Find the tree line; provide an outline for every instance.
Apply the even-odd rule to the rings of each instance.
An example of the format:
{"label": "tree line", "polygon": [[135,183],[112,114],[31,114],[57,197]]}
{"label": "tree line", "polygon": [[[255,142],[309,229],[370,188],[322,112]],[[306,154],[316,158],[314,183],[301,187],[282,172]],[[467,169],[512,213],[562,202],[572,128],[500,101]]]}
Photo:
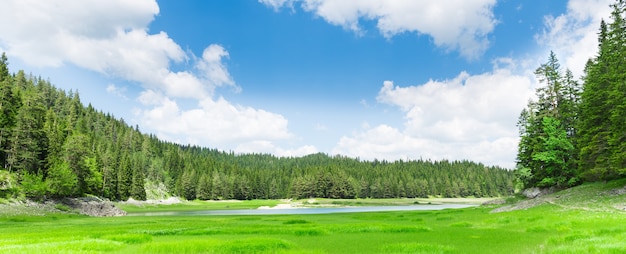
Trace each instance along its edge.
{"label": "tree line", "polygon": [[239,154],[201,147],[177,144],[160,140],[151,134],[144,134],[123,120],[97,110],[90,105],[83,106],[78,92],[58,90],[47,80],[21,72],[9,73],[7,57],[3,53],[0,63],[0,197],[24,196],[37,199],[56,197],[95,195],[113,200],[146,199],[146,183],[165,185],[170,194],[190,199],[265,199],[319,197],[336,198],[357,198],[426,197],[432,195],[447,197],[476,197],[508,195],[513,192],[513,175],[511,171],[467,161],[366,161],[340,156],[329,156],[321,153],[302,157],[278,157],[267,154]]}
{"label": "tree line", "polygon": [[568,187],[587,181],[602,181],[626,177],[626,25],[625,20],[626,4],[623,0],[619,0],[613,3],[610,23],[601,22],[598,40],[598,54],[587,62],[582,79],[577,81],[569,70],[562,70],[555,54],[551,53],[547,63],[541,65],[535,73],[544,86],[537,89],[537,100],[529,102],[528,107],[521,112],[518,124],[520,131],[520,141],[518,149],[516,175],[518,181],[526,187]]}

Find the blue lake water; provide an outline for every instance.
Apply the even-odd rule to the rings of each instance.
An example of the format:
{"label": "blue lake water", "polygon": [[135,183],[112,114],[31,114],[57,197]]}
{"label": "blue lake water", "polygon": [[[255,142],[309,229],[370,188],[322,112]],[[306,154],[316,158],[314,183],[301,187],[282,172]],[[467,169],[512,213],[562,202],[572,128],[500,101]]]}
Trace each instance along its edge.
{"label": "blue lake water", "polygon": [[199,211],[165,212],[159,212],[137,213],[129,214],[129,216],[189,216],[232,215],[285,215],[308,214],[321,214],[344,213],[374,212],[395,211],[437,210],[466,208],[478,206],[477,205],[461,204],[441,204],[439,205],[421,205],[399,206],[373,206],[351,207],[334,207],[312,208],[300,208],[278,209],[252,209],[230,210],[205,210]]}

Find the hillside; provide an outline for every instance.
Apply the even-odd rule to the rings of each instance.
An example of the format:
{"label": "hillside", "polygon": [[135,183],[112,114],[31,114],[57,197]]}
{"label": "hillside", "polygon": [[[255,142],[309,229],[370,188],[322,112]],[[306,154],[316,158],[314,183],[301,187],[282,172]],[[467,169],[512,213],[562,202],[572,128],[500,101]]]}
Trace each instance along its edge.
{"label": "hillside", "polygon": [[146,199],[146,186],[165,186],[168,194],[189,199],[266,199],[320,197],[325,198],[405,198],[436,196],[445,197],[482,197],[505,196],[513,193],[513,173],[509,170],[468,161],[435,161],[425,160],[403,161],[367,161],[341,156],[329,156],[321,153],[300,157],[278,157],[268,154],[237,154],[204,147],[177,144],[160,140],[154,135],[141,132],[138,126],[131,126],[122,120],[82,103],[78,92],[59,90],[47,80],[27,74],[21,70],[14,74],[9,73],[7,57],[3,54],[0,66],[0,198],[24,197],[38,199],[85,196],[89,194],[113,200]]}
{"label": "hillside", "polygon": [[582,185],[566,189],[549,194],[544,195],[531,199],[516,199],[510,202],[510,204],[495,209],[491,212],[506,212],[516,210],[524,210],[543,205],[551,206],[555,206],[564,210],[577,210],[614,213],[617,212],[626,212],[626,179],[621,179],[607,182],[602,182],[586,183]]}

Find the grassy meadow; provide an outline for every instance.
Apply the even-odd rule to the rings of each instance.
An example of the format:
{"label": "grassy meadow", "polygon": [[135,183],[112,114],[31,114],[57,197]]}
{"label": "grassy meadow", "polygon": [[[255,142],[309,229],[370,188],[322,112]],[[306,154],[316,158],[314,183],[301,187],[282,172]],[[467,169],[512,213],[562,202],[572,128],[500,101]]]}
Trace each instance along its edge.
{"label": "grassy meadow", "polygon": [[[614,187],[624,186],[626,182],[622,181],[606,184],[590,184],[550,195],[545,203],[532,208],[499,213],[490,213],[495,207],[480,207],[452,210],[325,214],[315,215],[209,216],[179,216],[145,217],[135,216],[96,218],[70,214],[49,214],[45,216],[0,216],[0,253],[49,253],[68,252],[91,253],[109,252],[114,253],[622,253],[626,252],[626,212],[616,209],[615,205],[626,205],[626,196],[622,193],[613,193]],[[234,208],[232,203],[240,204],[238,209],[268,204],[266,200],[246,202],[215,202],[206,206],[227,206]],[[196,205],[183,204],[172,206],[174,210],[204,208],[204,202]],[[165,209],[154,206],[137,209],[137,213],[149,209]]]}

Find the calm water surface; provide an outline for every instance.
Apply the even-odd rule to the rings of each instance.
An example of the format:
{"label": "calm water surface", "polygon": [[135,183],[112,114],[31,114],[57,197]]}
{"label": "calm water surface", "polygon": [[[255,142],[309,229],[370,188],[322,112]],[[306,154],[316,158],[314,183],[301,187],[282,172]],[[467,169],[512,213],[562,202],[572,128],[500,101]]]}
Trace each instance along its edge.
{"label": "calm water surface", "polygon": [[307,208],[272,209],[252,209],[230,210],[213,210],[193,211],[171,212],[157,212],[137,213],[129,214],[129,216],[183,216],[196,215],[200,216],[215,215],[279,215],[302,214],[321,214],[344,213],[372,212],[393,211],[435,210],[454,209],[473,207],[478,205],[460,204],[441,204],[439,205],[422,205],[400,206],[365,206],[359,207]]}

